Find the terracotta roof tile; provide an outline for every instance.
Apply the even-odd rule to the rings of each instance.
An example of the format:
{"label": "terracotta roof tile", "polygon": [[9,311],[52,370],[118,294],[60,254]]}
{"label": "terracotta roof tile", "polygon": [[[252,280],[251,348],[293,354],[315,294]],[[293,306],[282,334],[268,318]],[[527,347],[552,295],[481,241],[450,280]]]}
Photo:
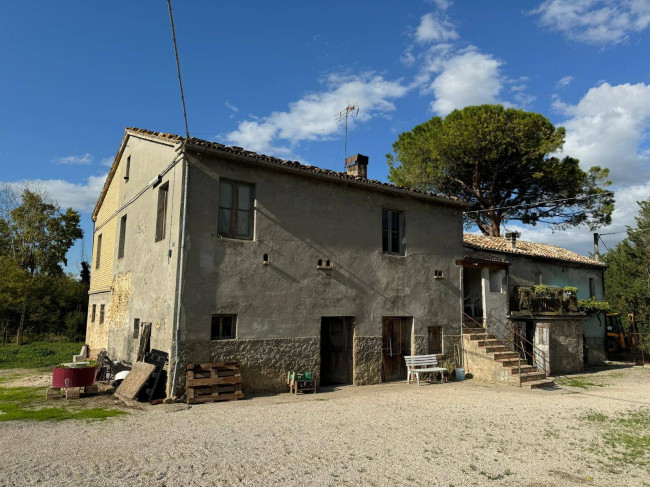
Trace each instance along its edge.
{"label": "terracotta roof tile", "polygon": [[[429,196],[451,204],[461,206],[465,204],[457,198],[440,194],[432,193],[395,185],[377,180],[368,179],[355,176],[351,176],[344,172],[339,172],[310,165],[306,165],[296,161],[285,160],[270,156],[246,150],[240,147],[232,146],[226,146],[222,144],[192,137],[187,141],[188,145],[196,146],[242,156],[287,167],[298,168],[306,171],[336,177],[345,180],[355,180],[371,186],[396,189],[416,195]],[[148,130],[131,127],[126,129],[127,132],[138,133],[145,135],[179,141],[180,143],[184,138],[178,135],[150,131]]]}
{"label": "terracotta roof tile", "polygon": [[566,249],[553,245],[517,240],[516,244],[516,248],[510,248],[504,237],[493,237],[481,235],[464,234],[464,243],[466,247],[503,253],[537,257],[601,267],[606,267],[605,264]]}

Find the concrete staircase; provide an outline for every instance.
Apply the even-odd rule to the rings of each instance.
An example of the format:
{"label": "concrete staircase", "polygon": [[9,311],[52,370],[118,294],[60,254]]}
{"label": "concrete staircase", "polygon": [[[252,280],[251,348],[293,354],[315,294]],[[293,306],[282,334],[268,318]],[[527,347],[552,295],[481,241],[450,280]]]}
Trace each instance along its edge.
{"label": "concrete staircase", "polygon": [[[513,351],[494,335],[487,333],[485,329],[472,323],[464,325],[463,332],[463,341],[466,354],[466,366],[476,379],[494,382],[503,382],[519,386],[519,354]],[[548,387],[554,385],[553,380],[547,378],[544,372],[538,371],[536,367],[522,361],[521,370],[521,387],[533,388]]]}

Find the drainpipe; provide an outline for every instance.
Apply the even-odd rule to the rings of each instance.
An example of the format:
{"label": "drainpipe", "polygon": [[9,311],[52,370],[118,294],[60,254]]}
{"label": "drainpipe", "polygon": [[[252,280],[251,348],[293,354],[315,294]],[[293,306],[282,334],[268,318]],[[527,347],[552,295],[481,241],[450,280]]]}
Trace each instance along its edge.
{"label": "drainpipe", "polygon": [[180,327],[181,305],[185,251],[186,208],[187,194],[189,171],[189,166],[186,155],[185,143],[184,141],[181,150],[183,165],[183,187],[180,214],[180,246],[178,252],[178,267],[176,283],[176,297],[174,327],[174,364],[170,395],[175,393],[177,384],[179,367],[180,339]]}

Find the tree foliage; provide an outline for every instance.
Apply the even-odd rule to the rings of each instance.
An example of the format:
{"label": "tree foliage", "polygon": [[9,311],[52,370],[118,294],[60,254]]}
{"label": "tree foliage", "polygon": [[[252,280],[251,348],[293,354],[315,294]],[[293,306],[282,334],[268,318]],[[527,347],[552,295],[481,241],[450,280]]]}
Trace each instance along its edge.
{"label": "tree foliage", "polygon": [[640,331],[650,334],[650,198],[639,203],[639,213],[636,219],[636,228],[628,228],[627,237],[604,255],[604,260],[608,267],[605,273],[606,296],[614,310],[624,315],[634,313]]}
{"label": "tree foliage", "polygon": [[66,254],[76,240],[84,236],[80,227],[80,214],[70,208],[64,211],[48,199],[47,193],[37,188],[23,188],[19,191],[9,185],[0,189],[0,286],[0,330],[4,341],[10,330],[15,332],[19,343],[25,329],[37,334],[66,334],[76,339],[82,334],[87,309],[88,269],[82,265],[81,279],[63,272],[63,266],[67,265]]}
{"label": "tree foliage", "polygon": [[393,145],[394,154],[387,154],[387,161],[390,169],[389,180],[398,185],[455,197],[470,203],[465,224],[476,224],[485,235],[499,236],[501,223],[517,220],[525,224],[548,223],[557,229],[584,224],[593,229],[610,222],[613,209],[613,196],[603,188],[611,184],[607,179],[609,171],[596,166],[583,172],[577,159],[570,157],[559,158],[551,155],[560,151],[564,145],[565,131],[562,127],[555,128],[548,119],[540,114],[514,109],[506,109],[500,105],[480,105],[453,111],[444,118],[436,117],[400,135]]}

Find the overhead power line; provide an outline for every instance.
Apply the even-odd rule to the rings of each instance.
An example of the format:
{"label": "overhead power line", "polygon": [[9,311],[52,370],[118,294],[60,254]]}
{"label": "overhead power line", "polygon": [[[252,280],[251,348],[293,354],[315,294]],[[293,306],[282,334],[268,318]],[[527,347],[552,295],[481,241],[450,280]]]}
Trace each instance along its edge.
{"label": "overhead power line", "polygon": [[188,125],[187,118],[186,107],[182,83],[178,51],[175,33],[171,3],[171,0],[167,0],[170,19],[174,48],[176,61],[179,84],[183,110],[184,122],[185,122],[186,134],[187,139],[190,138]]}
{"label": "overhead power line", "polygon": [[601,233],[600,232],[599,236],[613,235],[615,234],[628,233],[634,233],[642,231],[646,231],[650,230],[650,227],[646,227],[648,228],[643,228],[631,230],[624,230],[615,232]]}
{"label": "overhead power line", "polygon": [[613,191],[605,192],[581,197],[565,198],[553,200],[544,201],[531,204],[519,205],[496,207],[478,210],[474,210],[463,212],[463,214],[467,214],[480,213],[490,211],[505,209],[532,208],[542,206],[547,204],[571,201],[576,201],[583,200],[595,197],[614,195]]}

